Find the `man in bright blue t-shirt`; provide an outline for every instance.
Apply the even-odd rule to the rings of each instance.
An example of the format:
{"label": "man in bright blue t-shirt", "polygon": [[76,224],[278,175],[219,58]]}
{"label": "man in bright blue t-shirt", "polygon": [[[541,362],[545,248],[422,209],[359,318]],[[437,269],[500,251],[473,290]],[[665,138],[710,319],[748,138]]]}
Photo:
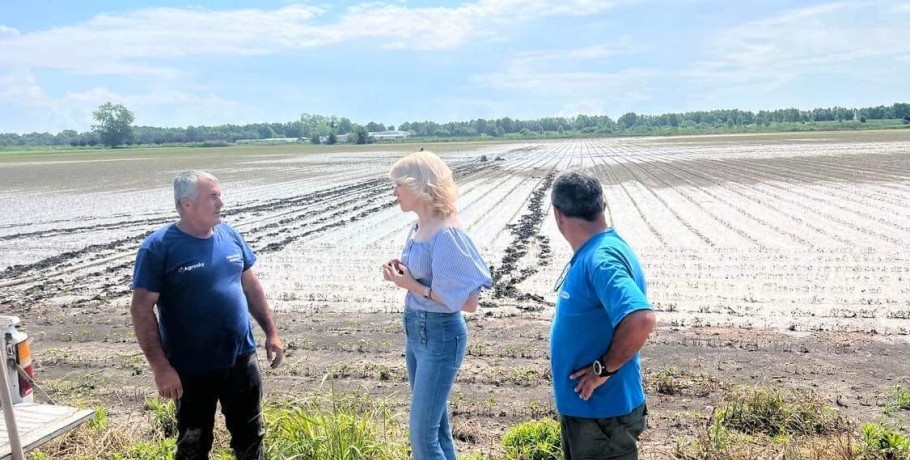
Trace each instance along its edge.
{"label": "man in bright blue t-shirt", "polygon": [[283,356],[283,346],[274,323],[262,286],[251,268],[257,259],[244,239],[230,226],[221,222],[221,189],[218,180],[208,173],[193,171],[180,174],[174,181],[175,203],[180,219],[156,231],[144,240],[138,252],[134,272],[131,311],[137,339],[151,367],[160,397],[175,399],[178,430],[176,459],[207,459],[213,443],[213,430],[216,405],[220,401],[227,427],[231,434],[231,446],[238,459],[262,459],[264,430],[261,415],[261,376],[256,357],[250,315],[259,323],[266,335],[265,349],[272,368],[279,366]]}
{"label": "man in bright blue t-shirt", "polygon": [[620,236],[607,223],[604,215],[605,201],[601,185],[595,176],[585,171],[563,173],[554,181],[551,199],[558,228],[575,253],[556,283],[557,305],[551,328],[550,351],[556,408],[559,415],[565,459],[638,459],[637,440],[645,426],[646,407],[641,374],[639,352],[654,327],[656,319],[646,295],[645,278],[636,255]]}

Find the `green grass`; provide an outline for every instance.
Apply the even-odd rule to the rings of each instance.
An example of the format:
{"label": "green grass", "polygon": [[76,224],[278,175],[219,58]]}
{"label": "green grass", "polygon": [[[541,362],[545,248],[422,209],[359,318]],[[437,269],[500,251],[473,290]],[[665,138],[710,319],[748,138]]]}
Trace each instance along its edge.
{"label": "green grass", "polygon": [[749,434],[765,434],[771,437],[781,437],[832,434],[845,431],[846,423],[834,409],[821,403],[813,394],[803,391],[795,391],[788,395],[779,389],[758,387],[737,389],[729,394],[715,411],[715,418],[718,424],[727,429],[734,430]]}
{"label": "green grass", "polygon": [[177,431],[176,408],[174,400],[169,399],[165,400],[158,398],[151,398],[146,401],[144,408],[149,414],[153,428],[164,437],[171,437],[176,436]]}
{"label": "green grass", "polygon": [[898,386],[892,389],[889,395],[889,399],[885,407],[885,413],[891,413],[902,410],[910,410],[910,389],[905,388]]}
{"label": "green grass", "polygon": [[[785,460],[910,460],[910,442],[905,428],[877,423],[868,423],[857,429],[840,416],[835,408],[826,405],[812,392],[759,387],[742,387],[727,392],[717,401],[713,415],[694,439],[677,436],[672,458],[683,460],[752,460],[770,458]],[[269,404],[263,408],[267,434],[265,448],[268,459],[372,460],[405,460],[410,458],[407,430],[403,422],[404,415],[392,412],[389,404],[362,391],[342,394],[331,392]],[[79,460],[98,459],[121,460],[173,459],[175,433],[166,428],[174,421],[174,403],[150,398],[144,406],[145,425],[132,418],[115,426],[105,408],[96,408],[96,415],[90,422],[28,455],[29,460]],[[465,454],[459,458],[474,460],[558,460],[562,458],[559,425],[552,417],[515,424],[502,435],[500,446],[491,452]],[[214,460],[233,459],[228,445],[229,435],[220,424],[215,432]]]}
{"label": "green grass", "polygon": [[862,438],[861,451],[865,454],[872,458],[893,459],[906,459],[910,458],[910,438],[899,432],[896,428],[890,427],[875,423],[867,423],[862,426]]}
{"label": "green grass", "polygon": [[266,451],[268,458],[306,458],[334,460],[405,460],[409,458],[406,432],[384,403],[372,401],[366,396],[337,396],[329,398],[314,398],[290,401],[268,408],[265,412],[267,431]]}
{"label": "green grass", "polygon": [[694,440],[678,439],[672,457],[681,460],[751,460],[769,458],[784,460],[816,459],[823,460],[910,460],[910,441],[902,429],[877,423],[865,423],[858,432],[838,414],[837,410],[820,402],[817,396],[809,392],[797,390],[785,391],[773,388],[737,388],[721,398],[710,421]]}
{"label": "green grass", "polygon": [[491,145],[505,143],[510,141],[496,139],[474,140],[461,139],[450,142],[434,142],[430,140],[417,140],[405,143],[393,143],[316,145],[303,143],[281,144],[248,144],[208,147],[204,148],[185,145],[147,145],[123,147],[114,149],[94,147],[46,146],[26,146],[0,147],[0,156],[43,155],[68,155],[72,154],[104,156],[134,155],[139,154],[166,155],[247,155],[259,153],[268,154],[308,154],[342,152],[380,152],[395,151],[406,153],[417,151],[421,146],[427,150],[439,153],[477,149]]}
{"label": "green grass", "polygon": [[509,460],[559,460],[563,458],[559,425],[555,420],[549,419],[531,421],[519,424],[512,427],[503,435],[502,442],[505,458]]}

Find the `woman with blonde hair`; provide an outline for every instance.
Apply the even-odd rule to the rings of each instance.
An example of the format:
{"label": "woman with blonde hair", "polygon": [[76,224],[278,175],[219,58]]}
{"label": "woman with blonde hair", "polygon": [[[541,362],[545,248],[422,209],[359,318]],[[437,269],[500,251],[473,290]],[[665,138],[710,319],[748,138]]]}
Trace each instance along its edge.
{"label": "woman with blonde hair", "polygon": [[394,192],[402,211],[416,213],[418,220],[410,230],[400,259],[392,259],[381,266],[384,279],[406,290],[404,320],[406,339],[406,362],[412,394],[409,424],[413,458],[417,460],[456,460],[447,407],[447,399],[465,354],[467,341],[467,330],[462,311],[473,312],[477,310],[479,291],[492,285],[490,272],[469,236],[462,230],[456,215],[457,188],[450,169],[434,154],[422,151],[402,158],[391,168],[390,177],[394,184]]}

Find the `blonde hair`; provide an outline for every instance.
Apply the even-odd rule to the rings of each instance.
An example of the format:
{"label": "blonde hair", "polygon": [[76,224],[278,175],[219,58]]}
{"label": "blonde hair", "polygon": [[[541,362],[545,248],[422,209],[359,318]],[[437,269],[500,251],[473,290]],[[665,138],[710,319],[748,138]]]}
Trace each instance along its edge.
{"label": "blonde hair", "polygon": [[439,157],[429,151],[421,151],[407,156],[397,161],[390,170],[389,177],[394,183],[407,185],[422,200],[430,205],[435,214],[443,216],[453,215],[457,210],[457,203],[458,189],[450,169]]}

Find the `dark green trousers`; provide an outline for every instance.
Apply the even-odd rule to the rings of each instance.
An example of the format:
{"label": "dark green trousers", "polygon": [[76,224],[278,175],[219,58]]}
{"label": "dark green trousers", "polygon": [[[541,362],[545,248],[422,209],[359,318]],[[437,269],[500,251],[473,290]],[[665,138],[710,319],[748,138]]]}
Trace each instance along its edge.
{"label": "dark green trousers", "polygon": [[565,460],[638,460],[637,442],[646,425],[647,406],[642,404],[627,415],[599,419],[583,418],[561,415],[559,416],[562,438],[562,444]]}

